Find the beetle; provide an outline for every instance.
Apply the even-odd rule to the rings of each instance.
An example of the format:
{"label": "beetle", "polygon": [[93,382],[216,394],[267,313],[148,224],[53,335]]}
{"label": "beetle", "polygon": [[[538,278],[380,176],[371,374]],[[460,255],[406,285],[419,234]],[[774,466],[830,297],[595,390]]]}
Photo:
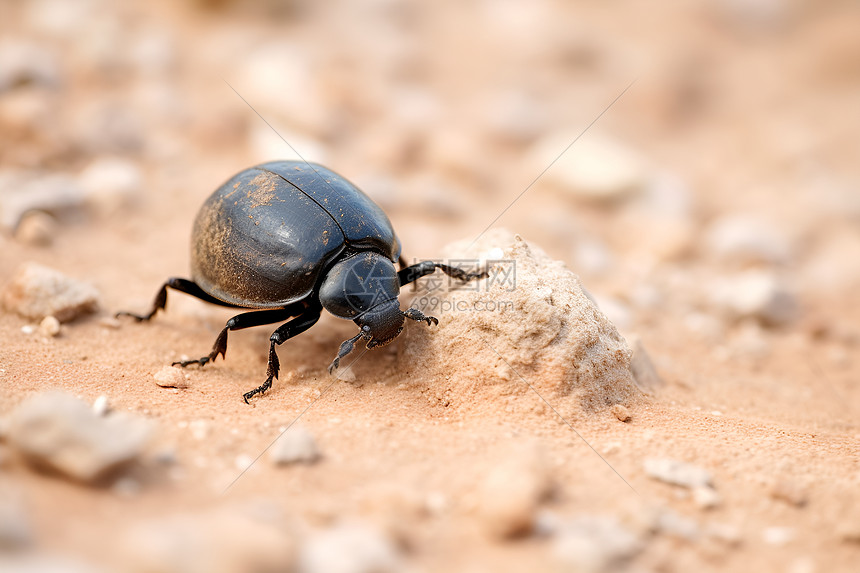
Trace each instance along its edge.
{"label": "beetle", "polygon": [[437,325],[439,320],[414,308],[401,311],[398,298],[400,288],[438,269],[461,282],[486,277],[486,272],[472,272],[427,260],[408,266],[401,254],[401,244],[385,212],[363,192],[340,175],[320,165],[298,161],[274,161],[242,170],[218,188],[203,204],[194,223],[191,241],[191,279],[169,278],[159,289],[149,313],[144,315],[121,311],[116,316],[130,316],[139,322],[148,321],[166,307],[168,287],[215,305],[251,310],[230,318],[219,334],[209,354],[198,359],[177,361],[172,365],[208,364],[220,356],[226,358],[228,332],[285,321],[270,337],[266,382],[243,395],[245,401],[270,389],[280,370],[276,347],[312,327],[320,319],[323,308],[338,318],[352,319],[359,328],[359,333],[341,344],[328,372],[332,373],[361,338],[369,349],[387,344],[401,333],[405,318]]}

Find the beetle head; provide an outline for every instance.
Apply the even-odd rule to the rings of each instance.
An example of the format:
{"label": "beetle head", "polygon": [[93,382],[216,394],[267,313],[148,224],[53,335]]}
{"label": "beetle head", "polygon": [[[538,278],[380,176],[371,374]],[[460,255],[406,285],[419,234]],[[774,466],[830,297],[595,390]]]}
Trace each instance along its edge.
{"label": "beetle head", "polygon": [[380,304],[376,306],[359,316],[354,321],[361,329],[362,336],[367,342],[367,349],[387,344],[397,337],[403,328],[404,316],[399,307],[399,301],[395,299]]}

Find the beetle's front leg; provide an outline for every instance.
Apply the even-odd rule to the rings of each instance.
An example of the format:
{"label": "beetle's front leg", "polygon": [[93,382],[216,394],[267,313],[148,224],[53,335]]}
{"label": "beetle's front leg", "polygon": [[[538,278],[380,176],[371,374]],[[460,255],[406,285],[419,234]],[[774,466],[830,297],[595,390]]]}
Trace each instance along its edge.
{"label": "beetle's front leg", "polygon": [[267,367],[267,377],[264,383],[255,389],[245,393],[242,397],[247,405],[250,398],[257,394],[261,394],[271,388],[274,379],[278,378],[280,366],[275,347],[283,343],[287,340],[307,330],[319,321],[321,309],[318,307],[311,307],[294,319],[280,326],[270,337],[270,348]]}
{"label": "beetle's front leg", "polygon": [[438,324],[438,320],[436,317],[424,315],[421,311],[413,307],[411,307],[401,313],[405,316],[405,317],[416,321],[422,321],[426,322],[428,326]]}

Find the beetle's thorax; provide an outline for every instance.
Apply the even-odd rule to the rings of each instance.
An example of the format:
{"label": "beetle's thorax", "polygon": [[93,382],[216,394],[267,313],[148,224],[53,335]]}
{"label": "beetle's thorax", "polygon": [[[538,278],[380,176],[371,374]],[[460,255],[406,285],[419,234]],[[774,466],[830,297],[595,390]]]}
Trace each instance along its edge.
{"label": "beetle's thorax", "polygon": [[319,289],[319,300],[323,307],[335,316],[348,319],[354,319],[381,304],[396,301],[399,294],[399,278],[392,262],[381,254],[371,251],[357,253],[338,262],[329,269]]}

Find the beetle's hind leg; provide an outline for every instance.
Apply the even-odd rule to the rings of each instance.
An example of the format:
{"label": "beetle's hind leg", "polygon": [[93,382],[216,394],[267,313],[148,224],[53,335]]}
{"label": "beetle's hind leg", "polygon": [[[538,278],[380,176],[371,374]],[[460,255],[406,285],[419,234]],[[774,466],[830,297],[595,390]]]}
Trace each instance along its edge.
{"label": "beetle's hind leg", "polygon": [[246,404],[253,395],[261,394],[271,388],[273,380],[278,378],[280,366],[275,346],[283,343],[287,340],[307,330],[319,320],[321,309],[317,307],[310,307],[302,314],[280,326],[271,336],[266,379],[262,385],[242,395]]}
{"label": "beetle's hind leg", "polygon": [[192,364],[198,364],[202,367],[209,362],[214,361],[220,353],[223,359],[226,355],[228,332],[232,330],[239,330],[247,328],[280,322],[296,315],[295,309],[287,308],[248,312],[237,315],[228,320],[225,326],[219,334],[209,354],[198,359],[177,361],[171,364],[185,367]]}
{"label": "beetle's hind leg", "polygon": [[117,312],[114,317],[127,316],[134,318],[137,322],[148,321],[154,317],[159,310],[164,310],[167,302],[167,291],[168,287],[177,291],[190,295],[207,302],[223,306],[234,307],[236,306],[217,299],[213,297],[201,289],[195,282],[186,279],[171,277],[162,285],[153,302],[153,306],[149,313],[143,315],[124,311]]}

